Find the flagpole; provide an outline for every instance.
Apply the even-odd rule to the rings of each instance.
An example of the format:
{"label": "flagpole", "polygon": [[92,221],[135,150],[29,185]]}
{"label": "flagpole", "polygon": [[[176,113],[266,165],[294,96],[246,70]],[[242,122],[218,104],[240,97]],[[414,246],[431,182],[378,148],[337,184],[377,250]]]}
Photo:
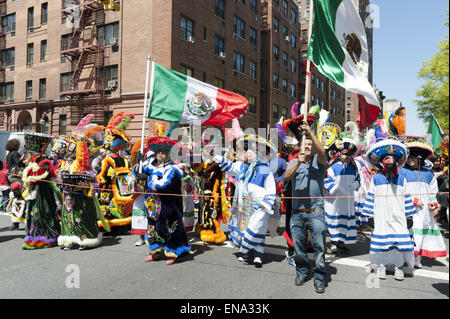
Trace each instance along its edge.
{"label": "flagpole", "polygon": [[[306,66],[306,72],[305,95],[305,105],[303,117],[303,123],[307,125],[307,115],[309,111],[309,106],[311,98],[311,62],[307,57]],[[310,7],[310,16],[308,28],[308,46],[309,46],[311,38],[313,21],[313,11],[314,1],[312,1]],[[303,154],[305,150],[306,140],[306,136],[304,133],[302,139],[301,151]]]}
{"label": "flagpole", "polygon": [[[145,88],[144,107],[142,121],[141,142],[140,149],[140,153],[143,154],[145,134],[146,118],[147,103],[148,93],[149,73],[151,57],[149,56],[148,55],[147,60],[146,81]],[[139,171],[142,172],[142,161],[141,159],[139,167]]]}

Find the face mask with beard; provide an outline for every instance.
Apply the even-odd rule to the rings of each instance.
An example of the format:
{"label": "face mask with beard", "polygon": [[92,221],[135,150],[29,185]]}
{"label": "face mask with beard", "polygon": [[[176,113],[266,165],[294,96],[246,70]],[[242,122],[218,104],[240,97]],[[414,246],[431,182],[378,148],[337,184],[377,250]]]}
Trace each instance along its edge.
{"label": "face mask with beard", "polygon": [[394,176],[398,175],[397,174],[397,169],[398,167],[397,162],[394,157],[395,156],[390,155],[386,155],[382,160],[382,162],[381,164],[383,168],[383,171],[386,173],[387,177]]}

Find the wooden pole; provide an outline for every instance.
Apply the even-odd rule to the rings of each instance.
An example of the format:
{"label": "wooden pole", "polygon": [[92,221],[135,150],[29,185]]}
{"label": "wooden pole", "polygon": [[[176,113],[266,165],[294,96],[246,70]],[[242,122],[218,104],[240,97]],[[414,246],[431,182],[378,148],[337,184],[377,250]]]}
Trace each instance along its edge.
{"label": "wooden pole", "polygon": [[[149,73],[151,57],[149,55],[147,58],[146,83],[145,86],[144,109],[143,112],[142,123],[141,140],[140,153],[143,154],[145,134],[146,119],[148,91],[149,81]],[[142,161],[140,161],[139,167],[139,171],[142,172]]]}
{"label": "wooden pole", "polygon": [[[309,111],[310,106],[311,94],[311,62],[308,58],[306,64],[306,72],[305,95],[305,105],[303,117],[303,123],[307,125],[307,115]],[[308,28],[308,47],[310,42],[311,38],[313,22],[313,9],[314,1],[311,2],[310,11],[310,16]],[[305,150],[306,140],[306,135],[303,134],[302,140],[301,151],[303,154]]]}

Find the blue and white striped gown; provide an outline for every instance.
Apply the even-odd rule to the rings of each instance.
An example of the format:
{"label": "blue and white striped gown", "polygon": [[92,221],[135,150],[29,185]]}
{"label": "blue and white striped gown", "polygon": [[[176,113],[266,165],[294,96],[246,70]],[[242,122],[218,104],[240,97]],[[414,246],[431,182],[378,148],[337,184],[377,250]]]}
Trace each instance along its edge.
{"label": "blue and white striped gown", "polygon": [[220,165],[221,170],[234,177],[238,178],[233,201],[231,217],[228,225],[229,235],[234,244],[239,247],[242,253],[248,253],[250,249],[264,254],[265,239],[270,219],[274,212],[273,208],[276,196],[276,189],[274,177],[268,165],[260,163],[256,165],[248,183],[248,188],[246,191],[243,172],[249,169],[249,165],[242,162],[232,162],[222,157]]}
{"label": "blue and white striped gown", "polygon": [[[324,182],[324,186],[326,190],[324,201],[325,218],[331,240],[335,242],[340,241],[346,244],[352,244],[356,243],[356,226],[355,207],[354,192],[360,187],[360,178],[357,170],[353,165],[337,162],[330,167],[327,171],[327,177]],[[327,198],[327,195],[331,197],[336,196],[336,198]]]}
{"label": "blue and white striped gown", "polygon": [[364,207],[363,214],[370,218],[374,218],[374,228],[371,239],[370,250],[371,260],[373,268],[382,265],[393,264],[400,268],[406,262],[411,269],[414,265],[414,243],[407,227],[407,218],[411,218],[416,212],[412,199],[406,188],[406,180],[403,170],[400,169],[398,176],[388,180],[384,174],[380,173],[373,176],[367,195]]}

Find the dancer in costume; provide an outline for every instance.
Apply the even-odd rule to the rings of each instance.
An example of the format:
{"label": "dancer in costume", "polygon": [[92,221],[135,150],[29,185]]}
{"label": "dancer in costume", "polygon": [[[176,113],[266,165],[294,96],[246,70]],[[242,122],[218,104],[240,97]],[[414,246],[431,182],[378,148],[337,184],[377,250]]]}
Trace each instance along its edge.
{"label": "dancer in costume", "polygon": [[[265,237],[268,229],[271,216],[274,215],[274,206],[276,195],[276,189],[274,177],[269,167],[270,156],[266,154],[266,148],[271,148],[271,153],[276,154],[275,150],[271,144],[262,138],[251,135],[248,135],[238,141],[238,153],[245,154],[239,156],[242,160],[233,163],[222,156],[215,156],[214,161],[220,164],[221,170],[238,179],[234,196],[231,216],[228,227],[231,239],[244,255],[239,257],[239,261],[250,263],[254,263],[257,268],[262,267],[262,261],[264,250]],[[261,145],[265,152],[257,151],[256,145]]]}
{"label": "dancer in costume", "polygon": [[405,166],[408,190],[412,195],[414,205],[418,213],[413,217],[413,226],[412,230],[415,244],[414,253],[415,258],[414,265],[417,269],[422,267],[421,260],[422,256],[431,258],[438,257],[447,257],[447,250],[439,226],[436,221],[433,214],[438,208],[436,196],[438,189],[437,181],[433,174],[430,170],[424,169],[424,161],[433,154],[433,149],[424,143],[416,142],[407,143],[409,151],[409,155]]}
{"label": "dancer in costume", "polygon": [[59,136],[53,145],[50,155],[52,159],[53,165],[57,173],[61,170],[59,169],[64,169],[64,166],[67,165],[67,160],[66,162],[65,158],[67,155],[69,148],[70,141],[67,137],[63,136]]}
{"label": "dancer in costume", "polygon": [[336,140],[334,144],[339,156],[327,171],[327,176],[324,182],[326,193],[324,204],[325,217],[331,241],[331,253],[335,253],[339,251],[348,251],[347,244],[352,244],[356,243],[356,225],[354,192],[360,187],[360,180],[356,164],[355,165],[353,157],[356,152],[357,147],[354,141],[346,138]]}
{"label": "dancer in costume", "polygon": [[178,257],[186,253],[189,253],[191,249],[188,243],[187,235],[184,228],[183,221],[181,189],[181,180],[183,176],[183,171],[170,160],[170,150],[174,147],[182,147],[175,141],[166,137],[152,137],[148,139],[148,147],[155,153],[155,157],[150,157],[144,164],[141,171],[149,176],[146,193],[158,193],[156,194],[145,194],[145,208],[149,217],[148,221],[149,225],[145,239],[148,243],[150,256],[144,259],[147,261],[153,261],[161,259],[163,251],[167,259],[166,264],[169,265],[174,263]]}
{"label": "dancer in costume", "polygon": [[414,261],[414,244],[408,229],[412,226],[412,218],[416,213],[412,198],[408,192],[404,170],[399,168],[405,163],[408,153],[407,146],[395,140],[386,139],[373,144],[366,153],[370,163],[378,168],[379,172],[373,176],[367,195],[363,212],[369,219],[369,224],[374,227],[370,245],[371,267],[376,270],[377,278],[386,279],[386,266],[391,264],[395,265],[394,279],[399,280],[404,280],[404,273],[402,268],[405,262],[409,269],[413,269]]}
{"label": "dancer in costume", "polygon": [[7,211],[11,213],[11,221],[18,226],[13,229],[17,229],[20,223],[26,223],[25,208],[25,201],[22,195],[23,191],[23,185],[18,182],[14,182],[11,186],[11,191],[9,195],[9,202],[8,206]]}
{"label": "dancer in costume", "polygon": [[[90,160],[88,142],[85,138],[81,138],[77,141],[76,150],[76,160],[68,166],[63,167],[58,176],[62,186],[64,199],[61,220],[61,234],[58,238],[58,245],[66,251],[77,248],[82,250],[99,246],[102,241],[102,234],[98,231],[97,220],[100,213],[101,215],[100,207],[97,200],[92,191],[92,184],[95,180],[96,175],[90,165]],[[83,128],[79,126],[86,126],[91,117],[85,117],[77,127],[77,131]]]}
{"label": "dancer in costume", "polygon": [[[102,167],[101,171],[97,176],[97,183],[101,189],[100,196],[100,201],[105,220],[111,227],[118,227],[123,226],[128,228],[131,224],[132,218],[131,214],[132,210],[133,195],[132,190],[134,183],[134,179],[131,172],[129,159],[122,155],[120,155],[128,146],[130,138],[125,132],[128,125],[135,115],[131,114],[126,114],[123,112],[119,112],[111,118],[106,128],[104,128],[105,134],[105,148],[108,152],[102,162]],[[99,221],[99,227],[104,227],[103,222]],[[84,134],[90,134],[89,131]]]}
{"label": "dancer in costume", "polygon": [[227,202],[223,205],[226,200],[225,189],[225,175],[221,170],[217,163],[207,161],[204,163],[200,163],[195,166],[194,170],[199,180],[198,192],[200,205],[199,206],[199,215],[196,227],[195,226],[196,232],[200,237],[201,241],[208,243],[222,244],[226,239],[226,236],[220,228],[221,221],[226,222],[226,214],[228,210]]}
{"label": "dancer in costume", "polygon": [[25,194],[26,206],[26,235],[22,248],[27,249],[46,248],[56,245],[58,236],[60,235],[60,225],[57,216],[57,211],[61,208],[62,196],[59,190],[53,182],[56,175],[51,161],[44,155],[45,151],[53,137],[48,135],[36,133],[25,133],[25,147],[28,155],[26,162],[30,164],[24,169],[22,180],[26,188]]}
{"label": "dancer in costume", "polygon": [[[364,230],[368,228],[368,218],[361,214],[364,208],[365,200],[367,193],[372,177],[371,166],[366,157],[359,153],[355,158],[355,163],[357,167],[360,179],[360,186],[355,193],[355,211],[357,230]],[[363,153],[365,149],[361,149],[361,153]]]}

